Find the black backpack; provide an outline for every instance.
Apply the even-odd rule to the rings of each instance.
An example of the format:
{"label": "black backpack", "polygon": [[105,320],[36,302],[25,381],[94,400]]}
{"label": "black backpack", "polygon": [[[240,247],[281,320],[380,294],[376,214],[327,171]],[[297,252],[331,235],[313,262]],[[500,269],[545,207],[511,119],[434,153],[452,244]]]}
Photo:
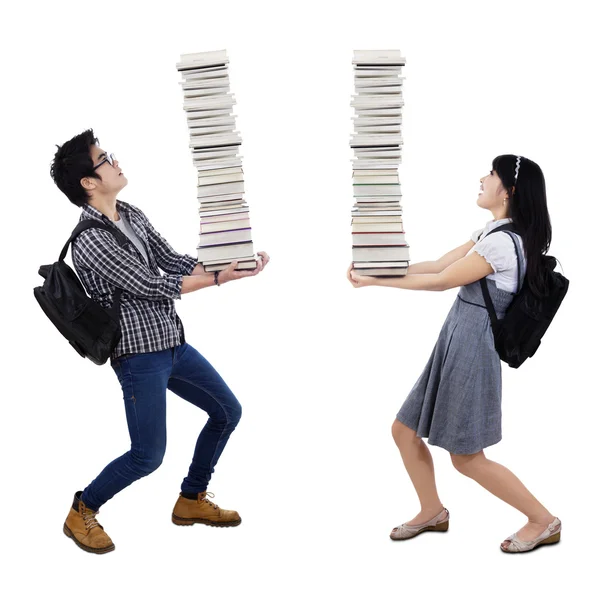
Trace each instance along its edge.
{"label": "black backpack", "polygon": [[[569,282],[562,274],[554,271],[557,262],[555,257],[544,255],[542,262],[543,277],[546,293],[539,299],[532,293],[525,276],[502,320],[498,319],[489,293],[487,281],[485,277],[480,280],[481,289],[490,318],[496,349],[501,359],[511,367],[517,368],[528,358],[533,356],[539,347],[541,340],[567,293]],[[508,223],[493,230],[488,235],[502,231],[516,231],[512,223]],[[521,263],[515,239],[510,236],[515,246],[518,266],[518,281],[521,282]]]}
{"label": "black backpack", "polygon": [[109,359],[112,351],[122,337],[119,322],[120,301],[122,290],[116,290],[112,307],[108,310],[89,298],[83,286],[74,271],[64,261],[69,246],[80,233],[89,228],[98,228],[106,230],[113,234],[121,247],[129,242],[127,237],[118,230],[94,219],[86,219],[78,223],[64,247],[57,262],[50,265],[42,265],[38,272],[45,280],[43,285],[34,288],[34,295],[44,312],[61,333],[81,356],[89,358],[95,364],[102,365]]}

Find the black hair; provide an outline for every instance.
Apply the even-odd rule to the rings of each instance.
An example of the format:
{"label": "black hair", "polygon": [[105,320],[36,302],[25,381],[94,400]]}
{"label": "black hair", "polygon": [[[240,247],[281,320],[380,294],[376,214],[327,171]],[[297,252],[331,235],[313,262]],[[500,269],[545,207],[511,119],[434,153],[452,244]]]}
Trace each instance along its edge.
{"label": "black hair", "polygon": [[515,182],[517,159],[516,155],[509,154],[497,156],[492,163],[492,168],[498,175],[508,195],[508,217],[512,218],[516,230],[522,238],[527,264],[526,275],[527,283],[534,294],[539,296],[544,292],[545,286],[542,267],[546,259],[545,255],[549,248],[552,236],[552,229],[547,205],[545,179],[541,169],[536,163],[524,157],[520,157],[519,171]]}
{"label": "black hair", "polygon": [[57,146],[57,150],[50,168],[50,174],[56,185],[68,198],[75,205],[81,207],[85,206],[91,197],[81,184],[81,179],[85,177],[94,178],[101,181],[101,178],[93,168],[93,163],[90,152],[91,146],[99,143],[91,128],[71,138],[61,146]]}

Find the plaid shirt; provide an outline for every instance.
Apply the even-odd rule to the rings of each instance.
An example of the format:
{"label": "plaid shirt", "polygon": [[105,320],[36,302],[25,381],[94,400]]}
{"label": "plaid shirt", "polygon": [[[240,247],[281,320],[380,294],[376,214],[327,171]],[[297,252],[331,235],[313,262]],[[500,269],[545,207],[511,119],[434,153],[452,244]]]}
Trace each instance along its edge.
{"label": "plaid shirt", "polygon": [[[72,244],[72,259],[77,273],[92,299],[106,308],[112,306],[115,288],[122,289],[120,312],[121,339],[110,357],[114,359],[123,354],[159,351],[183,344],[185,340],[182,322],[176,313],[174,300],[181,297],[182,279],[184,275],[190,275],[197,262],[192,256],[178,254],[154,228],[141,210],[127,203],[117,200],[117,209],[128,221],[146,248],[149,265],[132,242],[121,248],[111,233],[100,229],[92,228],[81,233]],[[89,204],[83,207],[80,220],[94,219],[117,228],[111,220]],[[167,274],[162,276],[159,267]]]}

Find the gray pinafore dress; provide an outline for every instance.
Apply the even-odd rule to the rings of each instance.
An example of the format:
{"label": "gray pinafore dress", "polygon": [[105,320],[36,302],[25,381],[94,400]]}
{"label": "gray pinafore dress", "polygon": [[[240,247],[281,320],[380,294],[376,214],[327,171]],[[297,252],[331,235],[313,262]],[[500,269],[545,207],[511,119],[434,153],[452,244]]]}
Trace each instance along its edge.
{"label": "gray pinafore dress", "polygon": [[[416,431],[418,437],[427,438],[429,444],[441,447],[454,454],[472,454],[499,442],[502,438],[501,425],[501,396],[502,386],[500,358],[495,348],[491,324],[478,280],[460,288],[456,299],[443,325],[438,339],[426,366],[396,416],[399,421]],[[488,287],[498,318],[502,319],[515,294],[496,287],[495,281],[488,279]],[[524,256],[517,242],[518,260],[524,265]],[[525,274],[525,269],[521,268],[520,288]],[[513,233],[505,231],[495,235],[507,234],[513,237]]]}

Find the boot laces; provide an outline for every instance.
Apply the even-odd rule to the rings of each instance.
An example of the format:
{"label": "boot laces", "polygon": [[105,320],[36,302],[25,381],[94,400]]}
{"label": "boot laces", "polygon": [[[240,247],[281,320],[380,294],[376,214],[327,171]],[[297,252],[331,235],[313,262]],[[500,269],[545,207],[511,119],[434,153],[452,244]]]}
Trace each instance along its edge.
{"label": "boot laces", "polygon": [[207,496],[211,496],[209,497],[214,498],[214,493],[210,492],[206,492],[206,494],[203,498],[203,501],[207,503],[216,510],[220,509],[219,508],[216,504],[207,499],[206,495]]}
{"label": "boot laces", "polygon": [[97,512],[95,512],[90,509],[85,509],[82,513],[83,518],[85,526],[88,531],[95,527],[100,526],[96,519]]}

